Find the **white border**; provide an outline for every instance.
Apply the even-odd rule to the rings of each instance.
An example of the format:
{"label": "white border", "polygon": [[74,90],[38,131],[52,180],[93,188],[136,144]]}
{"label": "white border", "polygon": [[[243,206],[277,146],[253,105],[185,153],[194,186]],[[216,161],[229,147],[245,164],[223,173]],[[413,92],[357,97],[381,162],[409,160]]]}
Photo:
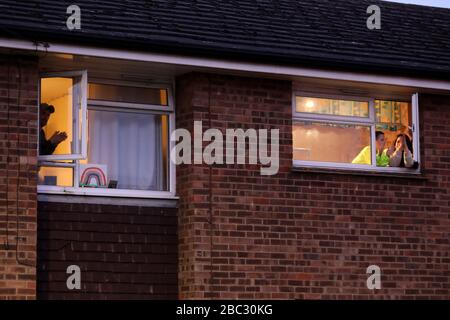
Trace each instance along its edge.
{"label": "white border", "polygon": [[420,166],[420,132],[419,111],[419,95],[420,94],[416,93],[412,95],[412,116],[414,121],[413,122],[413,146],[414,150],[419,150],[419,152],[413,152],[413,156],[414,160],[418,162]]}
{"label": "white border", "polygon": [[[352,164],[350,165],[341,163],[325,162],[317,162],[309,161],[293,160],[293,165],[294,169],[300,169],[304,168],[313,169],[321,169],[338,170],[347,171],[350,173],[366,172],[381,173],[395,173],[413,175],[419,175],[422,173],[418,170],[414,170],[406,168],[388,167],[379,167],[368,165]],[[395,177],[395,175],[392,176]]]}

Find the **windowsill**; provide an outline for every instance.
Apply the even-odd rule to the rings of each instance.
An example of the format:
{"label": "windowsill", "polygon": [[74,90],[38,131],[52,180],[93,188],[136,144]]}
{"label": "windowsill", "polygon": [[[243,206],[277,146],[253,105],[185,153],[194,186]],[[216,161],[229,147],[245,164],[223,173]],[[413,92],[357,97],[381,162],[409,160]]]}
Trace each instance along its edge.
{"label": "windowsill", "polygon": [[104,205],[127,206],[145,207],[170,208],[178,208],[178,200],[174,198],[173,199],[141,198],[130,198],[99,196],[68,195],[62,194],[46,194],[40,193],[37,198],[39,202],[68,203],[87,204]]}
{"label": "windowsill", "polygon": [[172,193],[167,191],[155,191],[133,190],[98,188],[81,188],[52,186],[38,185],[37,191],[39,201],[56,202],[81,203],[109,204],[124,205],[151,206],[165,206],[174,207],[178,201],[179,198]]}
{"label": "windowsill", "polygon": [[293,172],[313,173],[326,174],[350,175],[357,176],[369,176],[373,177],[396,178],[401,178],[421,180],[427,180],[422,171],[416,170],[411,170],[405,169],[392,171],[384,170],[375,170],[365,169],[365,170],[350,168],[340,168],[312,167],[295,165],[291,168]]}

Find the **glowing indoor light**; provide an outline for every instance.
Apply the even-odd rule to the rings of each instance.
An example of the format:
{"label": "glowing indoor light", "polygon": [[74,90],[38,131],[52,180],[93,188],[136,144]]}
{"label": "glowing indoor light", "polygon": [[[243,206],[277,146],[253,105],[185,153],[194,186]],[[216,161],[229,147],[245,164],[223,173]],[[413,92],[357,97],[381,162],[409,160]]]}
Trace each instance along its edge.
{"label": "glowing indoor light", "polygon": [[314,102],[313,100],[307,100],[306,105],[307,108],[310,109],[314,108],[315,103]]}
{"label": "glowing indoor light", "polygon": [[305,133],[308,138],[317,138],[319,135],[319,133],[317,129],[307,129]]}

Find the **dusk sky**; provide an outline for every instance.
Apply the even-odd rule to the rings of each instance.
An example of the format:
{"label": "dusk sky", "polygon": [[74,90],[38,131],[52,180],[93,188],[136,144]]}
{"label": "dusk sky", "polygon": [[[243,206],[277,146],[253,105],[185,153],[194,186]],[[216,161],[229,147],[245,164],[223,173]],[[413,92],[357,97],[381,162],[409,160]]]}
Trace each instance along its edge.
{"label": "dusk sky", "polygon": [[385,0],[388,1],[395,2],[406,3],[422,5],[438,7],[450,8],[450,1],[448,0]]}

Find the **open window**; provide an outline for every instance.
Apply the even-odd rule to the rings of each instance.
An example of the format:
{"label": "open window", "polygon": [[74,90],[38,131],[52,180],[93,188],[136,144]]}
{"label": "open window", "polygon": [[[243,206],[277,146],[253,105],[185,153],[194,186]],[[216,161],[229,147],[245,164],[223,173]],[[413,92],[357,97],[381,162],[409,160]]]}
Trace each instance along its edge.
{"label": "open window", "polygon": [[151,85],[95,80],[88,83],[86,72],[72,72],[68,73],[46,74],[42,76],[40,84],[41,97],[39,175],[39,191],[47,193],[68,193],[90,195],[125,196],[139,197],[172,196],[174,192],[173,180],[174,172],[169,160],[169,137],[174,125],[174,112],[170,88],[163,85]]}
{"label": "open window", "polygon": [[87,109],[87,71],[76,71],[74,72],[48,73],[42,75],[40,81],[39,136],[39,159],[52,161],[59,160],[72,160],[85,158],[87,153],[86,143],[87,131],[86,121]]}
{"label": "open window", "polygon": [[400,171],[414,173],[419,172],[418,109],[418,95],[414,94],[410,100],[369,98],[363,97],[321,95],[310,93],[300,92],[294,94],[293,105],[293,166],[304,167],[333,168],[355,170],[386,171]]}

